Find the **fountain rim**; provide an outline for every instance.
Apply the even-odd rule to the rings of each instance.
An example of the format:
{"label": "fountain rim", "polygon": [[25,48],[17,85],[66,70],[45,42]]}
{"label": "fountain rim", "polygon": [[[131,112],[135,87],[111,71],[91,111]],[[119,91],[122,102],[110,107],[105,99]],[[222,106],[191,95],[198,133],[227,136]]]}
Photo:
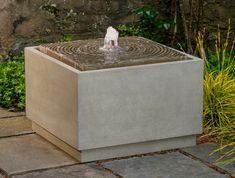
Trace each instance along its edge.
{"label": "fountain rim", "polygon": [[[76,62],[68,56],[65,55],[58,52],[44,47],[49,45],[64,44],[68,44],[72,43],[81,42],[85,43],[86,41],[89,42],[96,41],[102,42],[104,38],[89,39],[81,40],[77,40],[69,42],[65,42],[51,43],[39,45],[36,49],[41,52],[49,56],[78,70],[83,72],[84,71],[90,71],[97,70],[118,68],[125,67],[130,67],[142,65],[156,64],[167,63],[176,62],[189,61],[195,58],[193,57],[195,56],[191,56],[185,53],[172,48],[167,46],[143,37],[135,36],[131,36],[129,37],[121,37],[120,36],[119,41],[131,39],[138,40],[142,40],[146,42],[147,43],[152,43],[152,45],[160,46],[169,50],[175,53],[180,55],[180,57],[178,56],[171,56],[170,60],[168,56],[164,57],[162,56],[156,61],[157,56],[150,56],[144,57],[143,55],[143,58],[139,57],[139,59],[132,60],[130,57],[131,63],[126,62],[124,61],[119,63],[111,64],[107,64],[104,66],[90,66],[82,64],[83,63]],[[141,59],[145,59],[145,61],[141,61]],[[83,54],[78,54],[81,55]]]}

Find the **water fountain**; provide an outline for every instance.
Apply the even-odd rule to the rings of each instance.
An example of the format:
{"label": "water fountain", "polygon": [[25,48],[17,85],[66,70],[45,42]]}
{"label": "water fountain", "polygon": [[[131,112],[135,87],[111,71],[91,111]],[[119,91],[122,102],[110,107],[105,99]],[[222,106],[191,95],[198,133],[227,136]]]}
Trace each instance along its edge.
{"label": "water fountain", "polygon": [[203,60],[141,37],[127,37],[118,39],[118,33],[110,26],[103,45],[103,39],[81,40],[64,43],[45,44],[35,47],[29,47],[25,49],[26,81],[26,116],[33,121],[33,130],[74,157],[83,162],[126,156],[195,145],[196,135],[202,133],[202,104]]}

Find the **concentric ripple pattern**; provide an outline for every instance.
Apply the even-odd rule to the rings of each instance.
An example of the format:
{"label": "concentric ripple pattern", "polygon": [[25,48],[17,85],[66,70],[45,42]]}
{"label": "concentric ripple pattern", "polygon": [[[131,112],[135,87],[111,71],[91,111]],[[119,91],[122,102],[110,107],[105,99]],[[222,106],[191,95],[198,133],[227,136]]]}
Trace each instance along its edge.
{"label": "concentric ripple pattern", "polygon": [[[72,64],[72,66],[82,70],[87,70],[107,68],[124,66],[133,65],[137,65],[151,63],[155,63],[167,61],[167,62],[179,60],[184,60],[187,58],[184,54],[160,44],[140,37],[126,37],[119,39],[119,47],[113,50],[109,50],[109,51],[101,49],[103,44],[103,39],[87,40],[80,40],[71,42],[63,43],[56,43],[41,45],[39,49],[44,48],[43,52],[48,51],[56,53],[59,56],[63,56],[63,61],[67,59],[71,62],[67,62],[67,64],[73,63],[77,63],[77,65]],[[54,58],[56,55],[53,55]],[[57,60],[61,60],[61,58]]]}

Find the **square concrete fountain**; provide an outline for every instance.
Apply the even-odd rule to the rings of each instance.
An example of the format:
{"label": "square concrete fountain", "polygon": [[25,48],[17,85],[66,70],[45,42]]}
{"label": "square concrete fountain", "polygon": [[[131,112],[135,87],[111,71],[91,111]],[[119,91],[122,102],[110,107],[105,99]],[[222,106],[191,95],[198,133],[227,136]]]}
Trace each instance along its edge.
{"label": "square concrete fountain", "polygon": [[196,141],[196,135],[202,133],[203,73],[203,60],[140,37],[119,38],[119,50],[105,51],[99,49],[103,44],[103,39],[72,41],[74,42],[48,44],[35,47],[29,47],[25,49],[26,81],[26,116],[33,121],[33,128],[36,132],[74,157],[83,162],[127,156],[195,145]]}

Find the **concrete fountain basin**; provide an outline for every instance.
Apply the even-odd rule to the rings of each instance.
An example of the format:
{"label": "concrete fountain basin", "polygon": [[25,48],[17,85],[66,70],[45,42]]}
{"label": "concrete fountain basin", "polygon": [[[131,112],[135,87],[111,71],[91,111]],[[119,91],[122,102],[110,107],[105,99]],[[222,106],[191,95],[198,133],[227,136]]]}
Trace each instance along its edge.
{"label": "concrete fountain basin", "polygon": [[203,73],[203,60],[140,37],[127,37],[119,40],[121,50],[114,52],[106,52],[98,50],[102,43],[101,39],[42,45],[38,47],[29,47],[25,49],[26,85],[26,116],[33,121],[33,128],[36,132],[74,157],[83,162],[127,156],[195,145],[196,141],[196,135],[202,133]]}

